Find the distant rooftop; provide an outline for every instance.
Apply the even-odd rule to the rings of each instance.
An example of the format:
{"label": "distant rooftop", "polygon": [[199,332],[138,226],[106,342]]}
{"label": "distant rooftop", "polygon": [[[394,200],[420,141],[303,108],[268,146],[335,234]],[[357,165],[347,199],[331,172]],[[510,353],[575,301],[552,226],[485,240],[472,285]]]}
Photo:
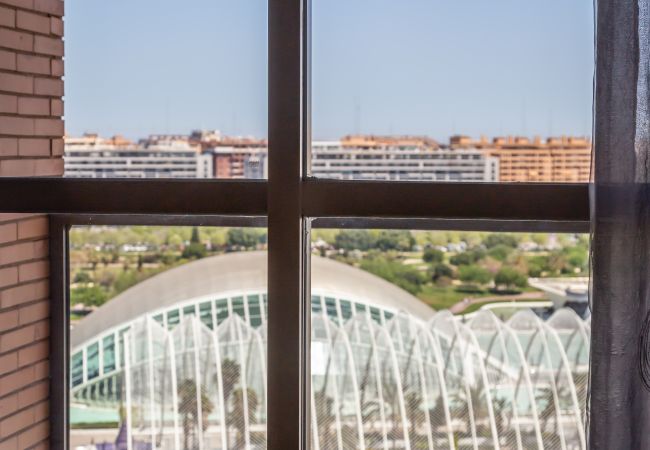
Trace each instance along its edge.
{"label": "distant rooftop", "polygon": [[591,140],[586,137],[564,136],[543,138],[537,135],[532,139],[520,136],[503,136],[490,139],[482,135],[477,141],[466,135],[455,135],[450,137],[450,148],[457,148],[497,149],[549,149],[580,148],[591,148]]}

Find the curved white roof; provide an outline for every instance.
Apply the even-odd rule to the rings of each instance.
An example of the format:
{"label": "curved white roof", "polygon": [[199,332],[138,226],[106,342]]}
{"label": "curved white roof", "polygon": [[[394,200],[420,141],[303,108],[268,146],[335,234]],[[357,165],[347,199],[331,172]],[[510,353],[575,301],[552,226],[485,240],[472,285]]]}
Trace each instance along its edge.
{"label": "curved white roof", "polygon": [[[71,343],[74,347],[109,329],[149,312],[195,298],[235,291],[267,291],[267,252],[241,252],[224,254],[198,260],[169,270],[152,277],[136,285],[109,301],[75,325],[71,333]],[[413,296],[400,288],[372,274],[345,264],[316,256],[311,256],[312,293],[330,293],[353,300],[366,302],[386,309],[403,310],[423,319],[431,317],[435,311]]]}

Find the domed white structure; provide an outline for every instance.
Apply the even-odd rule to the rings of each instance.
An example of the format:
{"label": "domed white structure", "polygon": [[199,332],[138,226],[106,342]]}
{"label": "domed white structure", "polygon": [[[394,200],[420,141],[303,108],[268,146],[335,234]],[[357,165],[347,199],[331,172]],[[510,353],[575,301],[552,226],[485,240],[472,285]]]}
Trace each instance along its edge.
{"label": "domed white structure", "polygon": [[[312,257],[312,360],[311,425],[313,449],[458,448],[562,448],[585,448],[583,426],[588,368],[589,326],[570,310],[560,310],[546,323],[529,311],[521,311],[504,324],[489,311],[478,312],[467,324],[445,311],[437,313],[403,290],[366,272],[327,259]],[[71,379],[73,402],[89,407],[121,410],[122,429],[132,448],[188,449],[264,448],[266,436],[266,366],[266,321],[266,253],[254,252],[228,254],[207,258],[164,272],[126,291],[81,321],[72,331]]]}

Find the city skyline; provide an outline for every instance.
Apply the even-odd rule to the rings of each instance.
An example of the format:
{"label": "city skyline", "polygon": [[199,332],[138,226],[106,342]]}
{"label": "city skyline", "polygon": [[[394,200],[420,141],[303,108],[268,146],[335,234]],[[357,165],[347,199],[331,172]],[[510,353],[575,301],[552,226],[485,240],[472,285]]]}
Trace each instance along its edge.
{"label": "city skyline", "polygon": [[[443,181],[460,182],[588,182],[591,174],[591,143],[588,138],[567,136],[529,139],[515,136],[473,139],[467,136],[450,136],[448,145],[427,137],[406,136],[349,135],[333,141],[314,141],[311,146],[311,176],[347,180]],[[268,149],[266,140],[226,136],[215,130],[195,130],[187,135],[152,135],[135,143],[120,136],[105,139],[95,134],[65,138],[65,177],[98,178],[192,178],[263,179],[268,177]]]}
{"label": "city skyline", "polygon": [[[378,4],[360,0],[352,2],[313,2],[313,106],[313,137],[321,141],[349,134],[429,135],[437,139],[462,132],[472,135],[590,135],[593,58],[592,2],[563,3],[557,0],[527,3],[526,9],[510,0],[488,5],[469,0],[456,4],[416,1],[409,8],[383,0]],[[92,131],[106,135],[121,132],[128,137],[159,133],[174,133],[194,127],[223,129],[227,134],[266,137],[267,108],[266,55],[266,9],[261,2],[209,2],[198,0],[181,9],[167,0],[152,8],[147,0],[128,7],[134,14],[123,14],[126,3],[122,0],[107,4],[92,0],[71,4],[66,19],[66,81],[66,124],[69,135]],[[112,39],[118,32],[122,39]]]}

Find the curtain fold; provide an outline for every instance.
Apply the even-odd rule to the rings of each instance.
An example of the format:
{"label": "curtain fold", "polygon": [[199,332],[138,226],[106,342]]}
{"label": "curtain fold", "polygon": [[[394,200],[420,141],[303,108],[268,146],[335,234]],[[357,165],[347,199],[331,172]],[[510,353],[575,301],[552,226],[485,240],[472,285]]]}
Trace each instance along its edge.
{"label": "curtain fold", "polygon": [[596,61],[594,141],[594,187],[592,191],[592,355],[589,420],[589,449],[650,449],[650,384],[650,367],[646,336],[650,329],[650,285],[648,281],[650,260],[650,155],[648,102],[650,43],[648,39],[650,24],[649,10],[650,0],[596,0]]}

